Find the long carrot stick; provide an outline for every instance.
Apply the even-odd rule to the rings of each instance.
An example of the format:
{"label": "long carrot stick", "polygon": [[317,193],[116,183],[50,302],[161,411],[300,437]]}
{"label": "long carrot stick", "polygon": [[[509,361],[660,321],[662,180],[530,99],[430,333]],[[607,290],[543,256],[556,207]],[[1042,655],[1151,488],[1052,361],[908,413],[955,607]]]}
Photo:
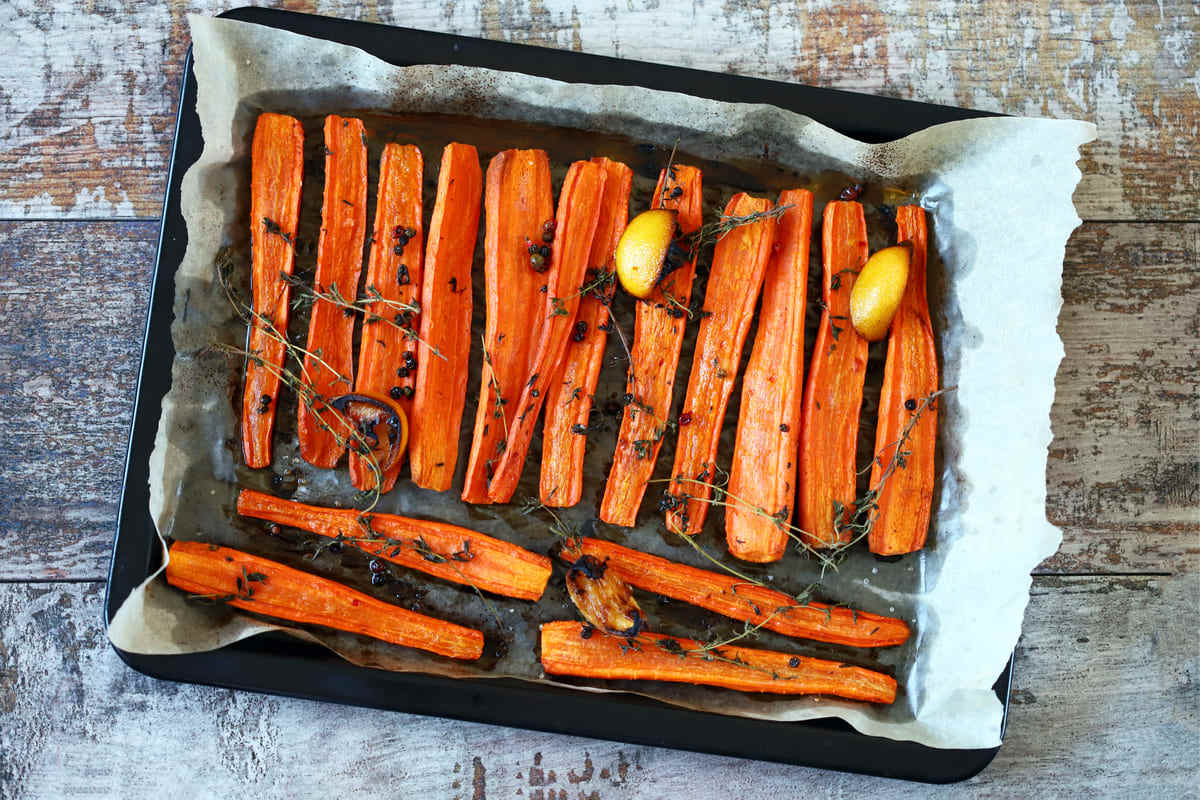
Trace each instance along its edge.
{"label": "long carrot stick", "polygon": [[867,342],[856,332],[849,318],[849,299],[855,278],[869,256],[863,207],[855,202],[831,202],[825,208],[823,222],[824,309],[812,355],[802,411],[798,505],[800,527],[809,534],[805,538],[811,546],[825,547],[850,541],[851,534],[845,525],[854,512],[856,444],[868,351]]}
{"label": "long carrot stick", "polygon": [[472,291],[471,274],[478,228],[482,175],[475,146],[451,142],[443,152],[437,195],[430,224],[421,293],[420,339],[425,343],[419,355],[411,423],[410,462],[413,481],[420,487],[442,491],[450,489],[457,462],[459,433],[466,390],[471,339]]}
{"label": "long carrot stick", "polygon": [[[926,264],[927,236],[924,210],[916,206],[902,206],[897,211],[898,240],[913,243],[908,281],[903,299],[891,326],[881,394],[871,486],[877,489],[885,465],[893,460],[898,439],[921,400],[936,391],[938,386],[937,354],[926,295]],[[892,556],[922,549],[928,531],[935,475],[934,455],[937,432],[937,411],[935,403],[926,407],[908,435],[903,449],[908,453],[886,479],[877,499],[878,514],[868,537],[871,552]]]}
{"label": "long carrot stick", "polygon": [[293,502],[252,490],[241,490],[236,506],[239,514],[309,531],[318,535],[333,538],[340,537],[363,551],[400,565],[456,583],[519,599],[536,600],[542,595],[551,572],[551,563],[547,557],[475,531],[446,523],[414,519],[391,514],[363,513],[354,509],[333,509]]}
{"label": "long carrot stick", "polygon": [[530,253],[530,248],[548,247],[543,240],[547,221],[552,225],[554,210],[549,158],[543,150],[506,150],[494,156],[488,167],[485,194],[485,245],[486,321],[480,392],[469,459],[462,494],[465,503],[488,503],[487,484],[494,466],[507,443],[507,430],[514,424],[521,384],[529,374],[531,351],[545,323],[545,316],[534,311],[545,301],[540,289],[547,285],[546,260],[539,252]]}
{"label": "long carrot stick", "polygon": [[[725,411],[733,386],[774,240],[776,220],[770,217],[734,228],[716,244],[703,309],[711,314],[700,322],[688,388],[679,422],[679,429],[666,516],[667,528],[674,532],[690,535],[701,532],[706,517],[711,488],[717,477],[716,455]],[[739,193],[729,201],[723,216],[738,217],[769,211],[771,202]]]}
{"label": "long carrot stick", "polygon": [[165,578],[172,585],[184,591],[270,617],[356,633],[400,645],[421,649],[451,658],[473,660],[482,655],[483,637],[481,632],[394,606],[335,582],[233,549],[199,542],[175,542],[170,548]]}
{"label": "long carrot stick", "polygon": [[570,166],[561,189],[556,214],[556,227],[544,305],[538,310],[545,318],[523,386],[519,388],[516,415],[508,433],[506,446],[497,463],[487,489],[491,502],[508,502],[516,489],[536,424],[550,384],[561,362],[575,322],[590,252],[598,224],[607,173],[599,164],[579,160]]}
{"label": "long carrot stick", "polygon": [[788,190],[780,194],[779,206],[791,205],[778,222],[774,250],[766,273],[757,335],[743,382],[735,449],[729,477],[729,492],[765,514],[734,505],[726,508],[726,537],[730,553],[740,559],[758,562],[778,561],[784,554],[788,536],[781,526],[789,524],[793,517],[797,453],[803,392],[804,333],[813,197],[807,190]]}
{"label": "long carrot stick", "polygon": [[789,636],[860,647],[880,647],[901,644],[909,637],[909,627],[901,620],[814,602],[799,605],[795,599],[782,592],[754,585],[732,576],[688,566],[599,539],[583,538],[576,547],[564,549],[563,556],[571,560],[588,554],[602,562],[607,560],[608,569],[617,571],[626,582],[641,589],[704,608],[731,618],[750,622]]}
{"label": "long carrot stick", "polygon": [[[356,299],[361,270],[366,224],[367,185],[367,162],[364,125],[360,120],[330,115],[325,118],[324,133],[326,152],[322,221],[314,289],[319,294],[336,293],[349,303]],[[305,377],[319,397],[312,408],[304,401],[299,404],[297,421],[300,455],[316,467],[331,468],[336,465],[344,449],[341,431],[332,429],[323,401],[349,392],[353,383],[353,347],[354,315],[334,302],[319,296],[313,303],[303,368]]]}
{"label": "long carrot stick", "polygon": [[[672,403],[673,386],[683,340],[696,263],[694,256],[669,274],[647,299],[636,304],[635,329],[626,388],[629,401],[626,405],[600,511],[601,520],[616,525],[633,526],[649,480],[652,476]],[[677,210],[677,222],[683,235],[695,233],[702,225],[702,172],[694,167],[676,164],[670,171],[663,169],[655,190],[653,207]]]}
{"label": "long carrot stick", "polygon": [[543,623],[540,630],[541,663],[548,674],[608,679],[646,680],[707,685],[743,691],[791,695],[821,694],[877,703],[893,703],[897,688],[896,680],[882,673],[838,662],[792,655],[787,653],[728,645],[710,648],[696,641],[643,631],[633,640],[593,630],[573,620]]}
{"label": "long carrot stick", "polygon": [[[418,298],[421,283],[423,239],[422,212],[423,165],[422,153],[416,146],[387,143],[381,157],[376,214],[366,281],[367,296],[378,300],[366,306],[360,344],[355,392],[388,396],[410,417],[418,351],[417,341],[401,329],[416,330],[417,324],[411,309]],[[375,478],[362,456],[352,450],[349,464],[352,484],[365,491],[374,487]],[[403,462],[398,461],[383,473],[383,492],[391,491]]]}
{"label": "long carrot stick", "polygon": [[562,365],[549,385],[543,429],[543,444],[540,483],[540,501],[548,507],[569,507],[579,502],[582,494],[583,461],[586,449],[588,423],[606,345],[609,310],[615,287],[613,262],[617,245],[626,227],[633,173],[626,164],[596,157],[592,161],[603,167],[606,173],[600,219],[589,257],[588,284],[594,288],[584,293]]}
{"label": "long carrot stick", "polygon": [[299,121],[289,116],[265,113],[257,119],[252,148],[251,195],[252,300],[255,313],[250,335],[249,349],[259,360],[248,360],[241,416],[243,457],[248,467],[261,468],[270,465],[272,438],[280,383],[279,374],[285,355],[283,343],[267,333],[267,320],[277,335],[286,336],[289,312],[290,287],[280,274],[292,275],[303,173],[303,131]]}

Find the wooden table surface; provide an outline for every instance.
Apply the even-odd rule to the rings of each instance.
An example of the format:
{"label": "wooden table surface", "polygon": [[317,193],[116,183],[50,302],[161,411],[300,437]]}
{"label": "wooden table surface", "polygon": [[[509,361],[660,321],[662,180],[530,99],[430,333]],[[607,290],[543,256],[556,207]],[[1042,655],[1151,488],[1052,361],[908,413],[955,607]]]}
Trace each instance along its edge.
{"label": "wooden table surface", "polygon": [[1084,223],[1067,243],[1060,331],[1067,353],[1058,374],[1047,478],[1047,515],[1065,532],[1061,551],[1037,568],[1017,661],[1007,741],[991,768],[963,785],[939,789],[878,779],[159,682],[128,670],[106,643],[101,610],[184,54],[189,42],[185,13],[224,10],[214,1],[18,0],[0,5],[0,416],[6,423],[0,472],[0,797],[148,797],[165,790],[189,797],[400,796],[544,800],[961,794],[969,797],[1196,796],[1200,743],[1200,404],[1197,391],[1200,324],[1200,172],[1195,150],[1200,128],[1200,12],[1193,3],[1062,0],[1020,5],[984,0],[961,7],[926,0],[846,3],[709,0],[680,4],[647,0],[414,0],[408,3],[289,3],[301,10],[1006,112],[1093,120],[1100,139],[1085,149],[1076,204]]}

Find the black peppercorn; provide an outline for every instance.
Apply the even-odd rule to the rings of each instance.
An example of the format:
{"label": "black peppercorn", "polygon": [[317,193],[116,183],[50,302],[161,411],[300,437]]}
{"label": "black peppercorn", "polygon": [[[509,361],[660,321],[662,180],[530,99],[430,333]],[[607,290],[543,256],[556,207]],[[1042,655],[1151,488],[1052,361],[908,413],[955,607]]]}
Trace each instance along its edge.
{"label": "black peppercorn", "polygon": [[393,386],[389,391],[389,395],[392,399],[399,400],[403,396],[402,387],[397,386]]}
{"label": "black peppercorn", "polygon": [[573,341],[578,342],[584,341],[588,328],[588,323],[584,320],[578,320],[575,324],[572,336]]}
{"label": "black peppercorn", "polygon": [[913,398],[909,398],[905,400],[904,405],[905,409],[912,411],[916,409],[917,405],[917,401]]}
{"label": "black peppercorn", "polygon": [[548,259],[551,255],[551,247],[543,245],[539,248],[539,252],[542,257]]}
{"label": "black peppercorn", "polygon": [[385,571],[386,567],[380,559],[371,559],[369,563],[369,568],[372,573],[381,573]]}
{"label": "black peppercorn", "polygon": [[403,357],[403,362],[404,366],[411,370],[417,368],[417,361],[415,356],[412,351],[405,351]]}
{"label": "black peppercorn", "polygon": [[387,582],[387,578],[384,574],[380,573],[374,573],[371,577],[371,584],[374,586],[381,586]]}
{"label": "black peppercorn", "polygon": [[630,393],[626,393],[622,396],[621,401],[623,405],[628,405],[632,403],[634,399],[633,395]]}

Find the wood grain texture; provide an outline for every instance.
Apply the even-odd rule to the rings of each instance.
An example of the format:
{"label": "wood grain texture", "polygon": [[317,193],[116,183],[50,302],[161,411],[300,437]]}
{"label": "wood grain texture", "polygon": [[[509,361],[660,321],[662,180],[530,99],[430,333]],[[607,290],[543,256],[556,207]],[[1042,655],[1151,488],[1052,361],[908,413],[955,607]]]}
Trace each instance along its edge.
{"label": "wood grain texture", "polygon": [[[581,3],[576,0],[418,0],[392,3],[323,0],[281,3],[296,10],[458,33],[1018,114],[1089,119],[1099,124],[1099,140],[1086,149],[1076,203],[1084,219],[1200,219],[1199,172],[1192,148],[1200,132],[1200,19],[1191,4],[1178,0],[1090,3],[1085,0],[1041,0],[1015,9],[1004,0],[981,0],[966,7],[931,0],[835,3],[791,0],[700,0],[682,7],[671,3]],[[0,218],[158,217],[187,35],[186,12],[217,14],[229,5],[218,0],[126,0],[122,2],[18,0],[0,5],[0,52],[8,53],[5,84],[0,93]]]}
{"label": "wood grain texture", "polygon": [[1180,798],[1197,796],[1194,777],[1200,765],[1200,663],[1193,620],[1196,576],[1185,578],[1037,578],[1017,659],[1008,739],[992,766],[962,786],[934,787],[778,765],[155,681],[127,669],[108,645],[100,625],[103,584],[0,585],[0,798],[158,797],[167,787],[185,797],[303,797],[522,798],[529,800],[621,800],[637,798],[780,797],[1022,797],[1035,784],[1043,797],[1076,797],[1087,793]]}
{"label": "wood grain texture", "polygon": [[[1200,224],[1084,224],[1068,244],[1064,275],[1064,306],[1059,327],[1067,355],[1059,372],[1047,479],[1049,519],[1065,529],[1061,551],[1039,569],[1046,572],[1196,572],[1200,550],[1200,410],[1195,373],[1200,354]],[[0,333],[11,345],[0,350],[0,414],[16,422],[4,443],[6,457],[0,469],[0,579],[97,579],[106,574],[111,533],[116,512],[157,224],[144,222],[0,222]]]}
{"label": "wood grain texture", "polygon": [[113,536],[158,233],[158,222],[0,222],[0,374],[0,417],[5,423],[0,470],[0,578],[96,578],[106,574]]}

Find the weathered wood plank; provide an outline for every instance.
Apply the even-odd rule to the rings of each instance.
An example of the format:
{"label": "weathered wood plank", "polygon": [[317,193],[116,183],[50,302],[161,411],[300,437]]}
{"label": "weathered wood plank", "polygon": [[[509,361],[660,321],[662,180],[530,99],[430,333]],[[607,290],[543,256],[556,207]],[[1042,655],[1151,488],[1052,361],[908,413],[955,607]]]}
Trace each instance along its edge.
{"label": "weathered wood plank", "polygon": [[0,418],[6,420],[0,473],[0,579],[29,576],[42,578],[97,577],[106,574],[123,467],[158,231],[158,222],[60,223],[0,223],[0,367]]}
{"label": "weathered wood plank", "polygon": [[[1185,2],[1046,0],[1016,9],[1002,0],[982,0],[969,10],[930,1],[844,4],[699,0],[682,10],[676,4],[609,4],[571,0],[369,3],[346,0],[284,2],[294,9],[438,30],[1019,114],[1092,119],[1100,126],[1100,140],[1087,148],[1076,202],[1083,218],[1200,219],[1199,173],[1192,149],[1200,131],[1200,49],[1195,45],[1200,19]],[[141,0],[110,3],[19,0],[0,5],[0,45],[6,80],[0,95],[0,218],[157,217],[159,210],[183,58],[187,45],[185,12],[218,13],[229,4],[212,0],[173,0],[167,5]]]}
{"label": "weathered wood plank", "polygon": [[1087,224],[1071,238],[1064,267],[1064,305],[1058,326],[1067,353],[1058,373],[1056,401],[1052,411],[1053,439],[1047,471],[1047,518],[1064,527],[1064,542],[1058,554],[1042,565],[1043,570],[1059,572],[1195,571],[1200,553],[1200,385],[1196,379],[1200,355],[1200,225],[1121,225]]}
{"label": "weathered wood plank", "polygon": [[[1200,520],[1197,516],[1200,424],[1194,366],[1200,361],[1200,268],[1200,224],[1086,224],[1068,244],[1060,331],[1068,353],[1059,372],[1047,482],[1049,519],[1065,527],[1063,549],[1041,568],[1053,572],[1196,571]],[[117,502],[157,227],[155,223],[0,223],[0,338],[10,344],[0,350],[0,416],[10,421],[0,473],[0,579],[97,578],[105,574]]]}
{"label": "weathered wood plank", "polygon": [[1200,661],[1193,615],[1200,591],[1196,576],[1169,578],[1037,578],[1018,655],[1007,741],[993,765],[965,785],[943,788],[488,726],[351,708],[155,681],[128,670],[106,643],[101,626],[102,584],[0,585],[0,798],[155,797],[167,786],[187,797],[374,796],[615,800],[628,798],[821,797],[1027,797],[1031,785],[1045,797],[1127,794],[1162,797],[1196,797],[1195,774],[1200,765]]}

